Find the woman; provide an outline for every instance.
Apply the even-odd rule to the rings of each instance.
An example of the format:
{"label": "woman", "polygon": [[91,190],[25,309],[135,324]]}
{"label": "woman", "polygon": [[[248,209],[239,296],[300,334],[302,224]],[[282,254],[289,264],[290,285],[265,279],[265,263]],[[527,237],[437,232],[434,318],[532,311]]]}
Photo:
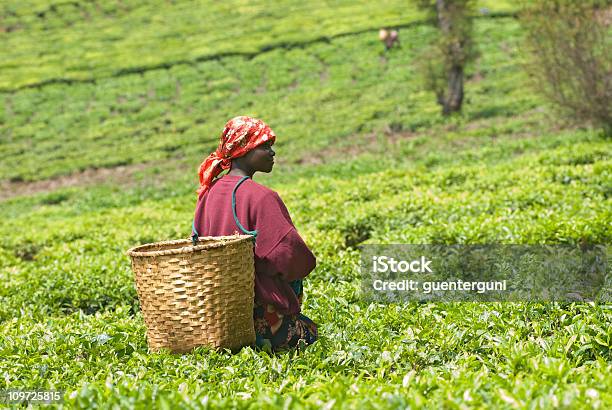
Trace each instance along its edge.
{"label": "woman", "polygon": [[[194,229],[200,236],[222,236],[240,233],[232,211],[232,191],[239,182],[236,192],[236,217],[245,230],[257,231],[255,245],[255,301],[254,316],[257,346],[274,350],[280,350],[313,343],[317,338],[317,325],[301,313],[301,305],[303,296],[302,281],[316,266],[316,259],[298,233],[284,204],[276,192],[253,181],[252,177],[255,172],[272,172],[275,153],[272,147],[276,138],[275,134],[262,120],[240,115],[228,121],[222,133],[217,150],[208,156],[199,168],[200,186],[194,220]],[[220,178],[214,179],[218,174],[229,167],[229,172]]]}

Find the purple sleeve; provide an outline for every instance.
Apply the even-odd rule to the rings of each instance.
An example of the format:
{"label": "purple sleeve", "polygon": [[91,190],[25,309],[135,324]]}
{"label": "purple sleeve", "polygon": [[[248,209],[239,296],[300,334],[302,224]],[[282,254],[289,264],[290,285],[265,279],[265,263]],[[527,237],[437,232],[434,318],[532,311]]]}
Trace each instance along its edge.
{"label": "purple sleeve", "polygon": [[288,232],[275,248],[266,256],[265,260],[279,272],[285,280],[290,281],[306,277],[316,266],[316,258],[304,242],[295,228]]}
{"label": "purple sleeve", "polygon": [[256,271],[272,275],[278,273],[287,281],[305,278],[316,266],[316,259],[297,231],[283,202],[277,194],[267,195],[260,205],[257,217],[257,225],[258,233],[256,251]]}

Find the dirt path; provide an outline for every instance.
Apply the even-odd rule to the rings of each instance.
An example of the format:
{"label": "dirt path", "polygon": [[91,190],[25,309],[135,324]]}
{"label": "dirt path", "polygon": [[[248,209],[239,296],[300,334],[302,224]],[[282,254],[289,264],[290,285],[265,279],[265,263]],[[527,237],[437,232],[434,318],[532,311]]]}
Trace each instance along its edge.
{"label": "dirt path", "polygon": [[120,166],[112,168],[104,168],[90,169],[69,175],[44,180],[29,182],[20,182],[0,181],[0,201],[2,201],[17,196],[30,195],[42,192],[50,192],[62,188],[78,186],[85,186],[111,182],[120,185],[130,185],[134,183],[134,174],[139,171],[146,169],[150,164],[144,163],[125,166]]}

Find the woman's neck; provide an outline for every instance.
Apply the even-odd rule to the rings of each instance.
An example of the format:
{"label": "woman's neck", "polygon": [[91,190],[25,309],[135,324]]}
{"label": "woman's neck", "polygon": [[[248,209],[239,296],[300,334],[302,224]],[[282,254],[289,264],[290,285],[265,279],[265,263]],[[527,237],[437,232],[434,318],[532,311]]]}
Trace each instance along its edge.
{"label": "woman's neck", "polygon": [[236,176],[248,176],[252,178],[253,174],[253,173],[246,172],[246,171],[239,168],[232,168],[227,174],[227,175]]}

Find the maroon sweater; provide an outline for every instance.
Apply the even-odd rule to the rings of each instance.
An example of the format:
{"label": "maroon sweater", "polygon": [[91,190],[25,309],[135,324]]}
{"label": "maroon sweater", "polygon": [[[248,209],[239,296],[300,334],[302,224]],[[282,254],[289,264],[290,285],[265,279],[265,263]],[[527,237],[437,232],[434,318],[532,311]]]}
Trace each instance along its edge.
{"label": "maroon sweater", "polygon": [[[255,247],[255,299],[262,304],[273,304],[281,314],[296,314],[300,312],[299,302],[288,281],[305,278],[316,267],[316,259],[298,233],[283,202],[276,192],[249,179],[242,183],[236,192],[236,213],[239,221],[245,229],[258,231]],[[210,188],[197,202],[194,219],[195,225],[199,236],[222,236],[243,233],[235,222],[231,206],[233,189],[242,176],[225,175],[213,182]]]}

